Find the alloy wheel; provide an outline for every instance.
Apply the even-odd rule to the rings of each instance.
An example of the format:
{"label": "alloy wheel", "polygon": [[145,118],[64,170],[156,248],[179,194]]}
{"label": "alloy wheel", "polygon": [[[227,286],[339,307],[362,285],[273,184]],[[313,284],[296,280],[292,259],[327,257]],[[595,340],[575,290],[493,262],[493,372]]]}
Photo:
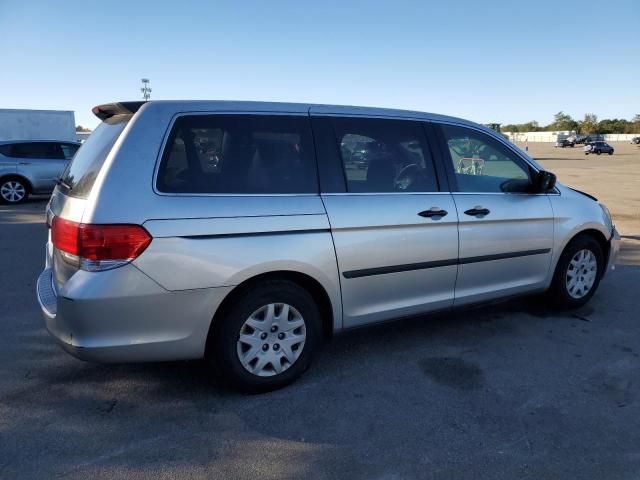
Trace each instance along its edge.
{"label": "alloy wheel", "polygon": [[0,186],[0,195],[6,202],[13,203],[17,203],[21,201],[25,198],[26,194],[26,189],[23,184],[18,181],[13,180],[9,180]]}

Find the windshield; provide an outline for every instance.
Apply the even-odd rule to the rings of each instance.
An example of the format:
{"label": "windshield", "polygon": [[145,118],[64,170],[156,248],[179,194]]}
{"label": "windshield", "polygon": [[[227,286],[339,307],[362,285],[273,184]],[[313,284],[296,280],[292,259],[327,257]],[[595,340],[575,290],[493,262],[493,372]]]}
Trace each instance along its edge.
{"label": "windshield", "polygon": [[92,188],[96,178],[105,160],[119,136],[126,126],[132,115],[118,115],[103,121],[82,145],[61,177],[59,187],[64,194],[80,198],[87,198]]}

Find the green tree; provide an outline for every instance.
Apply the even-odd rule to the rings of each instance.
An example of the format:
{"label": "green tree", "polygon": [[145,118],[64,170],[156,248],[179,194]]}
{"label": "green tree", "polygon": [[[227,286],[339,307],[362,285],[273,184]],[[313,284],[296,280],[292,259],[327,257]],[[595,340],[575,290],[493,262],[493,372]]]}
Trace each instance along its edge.
{"label": "green tree", "polygon": [[91,130],[80,125],[77,125],[76,128],[76,132],[90,132]]}
{"label": "green tree", "polygon": [[562,131],[567,130],[575,130],[577,127],[577,123],[570,115],[566,114],[562,111],[561,111],[554,115],[554,122],[546,127],[544,128],[551,131],[556,130]]}
{"label": "green tree", "polygon": [[583,120],[579,122],[579,129],[581,133],[585,134],[589,134],[596,133],[598,122],[597,115],[586,113]]}
{"label": "green tree", "polygon": [[534,120],[521,124],[506,124],[501,127],[501,131],[510,132],[529,132],[540,131],[541,129],[538,122]]}
{"label": "green tree", "polygon": [[633,123],[625,119],[604,119],[598,122],[597,128],[597,132],[605,134],[614,133],[632,133],[633,127]]}

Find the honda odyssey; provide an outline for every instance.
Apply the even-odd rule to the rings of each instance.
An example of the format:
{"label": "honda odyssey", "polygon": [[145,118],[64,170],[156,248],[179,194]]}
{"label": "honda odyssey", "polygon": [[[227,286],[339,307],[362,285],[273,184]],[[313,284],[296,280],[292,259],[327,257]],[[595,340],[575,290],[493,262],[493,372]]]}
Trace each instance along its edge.
{"label": "honda odyssey", "polygon": [[594,198],[555,182],[555,176],[492,130],[459,118],[409,111],[322,105],[213,101],[152,101],[105,104],[92,110],[103,121],[77,153],[58,184],[46,209],[49,232],[45,268],[37,282],[37,293],[48,331],[71,355],[96,362],[131,362],[206,358],[230,382],[243,391],[266,391],[287,385],[307,369],[322,340],[345,329],[529,293],[542,292],[559,308],[577,308],[591,299],[605,273],[613,267],[620,240],[607,209]]}

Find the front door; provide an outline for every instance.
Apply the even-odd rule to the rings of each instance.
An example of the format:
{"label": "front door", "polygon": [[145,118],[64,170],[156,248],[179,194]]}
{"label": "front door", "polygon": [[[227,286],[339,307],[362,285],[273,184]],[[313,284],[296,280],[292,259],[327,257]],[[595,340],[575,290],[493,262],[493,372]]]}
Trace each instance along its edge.
{"label": "front door", "polygon": [[[456,208],[450,193],[440,192],[429,146],[420,122],[401,120],[337,117],[314,117],[314,133],[317,142],[323,145],[332,142],[343,187],[321,194],[329,217],[340,275],[345,327],[347,328],[406,315],[410,315],[452,306],[457,267],[458,241]],[[334,162],[332,155],[326,147],[319,162]]]}
{"label": "front door", "polygon": [[533,168],[511,148],[487,134],[476,129],[451,125],[441,125],[444,159],[448,171],[459,218],[459,264],[455,298],[455,305],[471,303],[535,290],[543,287],[550,267],[553,244],[553,213],[550,201],[546,194],[532,193]]}

